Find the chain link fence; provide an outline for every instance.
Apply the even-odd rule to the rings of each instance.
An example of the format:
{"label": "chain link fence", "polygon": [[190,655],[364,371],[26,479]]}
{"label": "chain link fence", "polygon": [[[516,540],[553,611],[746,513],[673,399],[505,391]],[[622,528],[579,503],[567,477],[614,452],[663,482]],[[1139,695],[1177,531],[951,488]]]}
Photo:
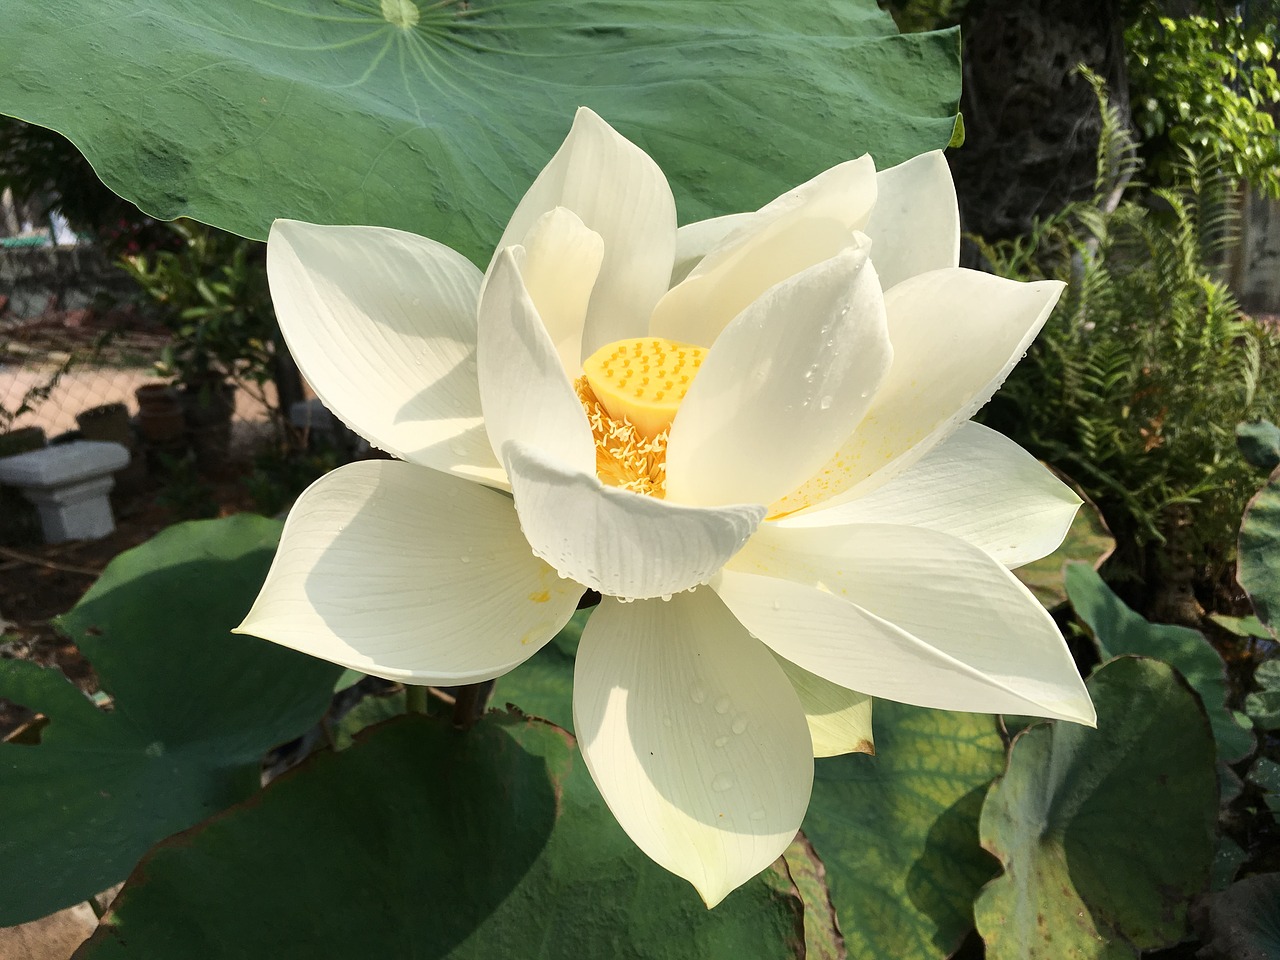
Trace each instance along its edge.
{"label": "chain link fence", "polygon": [[[32,235],[0,239],[0,435],[29,427],[40,427],[50,440],[78,429],[78,415],[106,404],[123,403],[132,417],[139,412],[135,392],[139,386],[157,381],[155,366],[168,340],[167,332],[150,322],[135,307],[136,291],[131,280],[91,245],[54,246],[48,236]],[[247,456],[255,444],[271,436],[270,418],[276,404],[273,387],[250,385],[235,390],[233,418],[236,451]]]}

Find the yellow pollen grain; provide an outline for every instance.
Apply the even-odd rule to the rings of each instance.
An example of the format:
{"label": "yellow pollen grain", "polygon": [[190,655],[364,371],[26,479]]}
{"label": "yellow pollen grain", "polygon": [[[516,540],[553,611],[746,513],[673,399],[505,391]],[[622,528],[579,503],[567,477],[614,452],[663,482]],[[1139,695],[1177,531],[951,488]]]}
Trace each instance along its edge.
{"label": "yellow pollen grain", "polygon": [[703,348],[660,338],[649,337],[616,341],[598,350],[584,362],[583,373],[594,397],[614,421],[625,421],[641,434],[652,439],[668,430],[706,354]]}
{"label": "yellow pollen grain", "polygon": [[528,600],[537,603],[547,603],[550,599],[550,593],[546,589],[529,594]]}

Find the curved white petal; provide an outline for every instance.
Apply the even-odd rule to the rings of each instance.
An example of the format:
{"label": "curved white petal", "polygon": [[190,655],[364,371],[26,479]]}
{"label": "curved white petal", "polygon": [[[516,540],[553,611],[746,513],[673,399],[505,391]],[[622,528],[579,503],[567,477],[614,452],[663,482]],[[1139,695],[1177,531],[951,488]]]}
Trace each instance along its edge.
{"label": "curved white petal", "polygon": [[856,752],[875,754],[872,724],[873,698],[830,682],[774,654],[792,684],[806,716],[815,757],[830,757]]}
{"label": "curved white petal", "polygon": [[516,260],[517,247],[500,252],[484,285],[479,307],[477,357],[480,394],[486,429],[495,454],[499,456],[505,442],[516,439],[529,443],[578,470],[595,469],[595,445],[584,410],[567,377],[555,347],[523,283]]}
{"label": "curved white petal", "polygon": [[835,166],[761,209],[702,259],[683,282],[672,288],[657,304],[649,327],[652,335],[709,347],[728,323],[769,288],[807,268],[832,257],[850,245],[852,235],[865,225],[876,200],[876,181],[873,161],[867,156]]}
{"label": "curved white petal", "polygon": [[248,616],[235,632],[251,634],[370,675],[423,684],[465,684],[493,678],[522,663],[556,634],[574,612],[582,587],[558,578],[553,570],[530,554],[507,495],[415,465],[391,461],[365,461],[344,466],[320,479],[303,493],[291,511],[267,579]]}
{"label": "curved white petal", "polygon": [[667,289],[675,250],[676,217],[674,200],[664,174],[645,152],[619,134],[590,109],[579,108],[568,137],[519,203],[497,248],[520,244],[543,215],[559,206],[573,212],[587,228],[601,236],[604,244],[603,260],[589,303],[578,364],[608,342],[645,335],[652,308]]}
{"label": "curved white petal", "polygon": [[267,251],[267,269],[274,306],[284,338],[303,375],[329,410],[372,444],[404,459],[497,485],[506,483],[484,432],[475,372],[476,307],[482,276],[463,256],[432,240],[388,228],[357,226],[321,226],[279,219],[272,224]]}
{"label": "curved white petal", "polygon": [[920,461],[869,494],[830,508],[821,507],[778,521],[781,526],[825,526],[854,523],[884,523],[926,527],[958,537],[978,547],[1008,567],[1016,567],[1052,553],[1062,543],[1082,500],[1047,468],[1010,439],[991,429],[969,420],[925,454]]}
{"label": "curved white petal", "polygon": [[877,200],[864,232],[872,239],[873,261],[885,290],[911,277],[937,269],[958,267],[960,245],[960,222],[956,194],[950,170],[942,151],[931,151],[877,174]]}
{"label": "curved white petal", "polygon": [[523,249],[517,260],[525,287],[555,347],[570,381],[581,374],[581,344],[589,300],[599,272],[604,253],[604,243],[600,235],[588,229],[573,212],[557,206],[535,222],[516,250]]}
{"label": "curved white petal", "polygon": [[587,623],[577,653],[574,682],[574,725],[588,769],[617,820],[636,844],[662,867],[692,882],[709,907],[772,863],[795,837],[808,803],[813,777],[809,732],[788,679],[766,649],[751,637],[708,589],[662,600],[625,604],[605,599]]}
{"label": "curved white petal", "polygon": [[837,454],[800,488],[774,507],[776,513],[787,513],[825,503],[831,506],[865,494],[903,471],[971,417],[989,399],[1021,357],[1050,314],[1065,285],[1057,281],[1017,282],[957,267],[911,277],[884,293],[890,338],[894,353],[893,362],[865,418]]}
{"label": "curved white petal", "polygon": [[696,222],[677,228],[675,253],[670,285],[674,286],[685,279],[692,270],[715,248],[736,231],[748,226],[758,215],[755,211],[724,216]]}
{"label": "curved white petal", "polygon": [[829,681],[879,697],[940,709],[1028,714],[1093,724],[1094,714],[1087,692],[1056,624],[1034,597],[1009,571],[976,547],[937,531],[893,525],[865,524],[818,528],[783,528],[770,524],[763,529],[712,585],[748,629],[784,657]]}
{"label": "curved white petal", "polygon": [[666,461],[667,499],[696,506],[748,502],[772,503],[814,474],[843,443],[866,412],[873,393],[889,368],[891,355],[880,285],[864,251],[854,247],[803,271],[764,293],[725,328],[708,354],[679,409],[671,429]]}
{"label": "curved white petal", "polygon": [[766,511],[762,505],[746,504],[709,508],[684,506],[601,484],[593,470],[572,470],[527,444],[511,440],[503,449],[522,529],[534,552],[564,575],[605,595],[631,599],[669,596],[707,582],[755,531]]}

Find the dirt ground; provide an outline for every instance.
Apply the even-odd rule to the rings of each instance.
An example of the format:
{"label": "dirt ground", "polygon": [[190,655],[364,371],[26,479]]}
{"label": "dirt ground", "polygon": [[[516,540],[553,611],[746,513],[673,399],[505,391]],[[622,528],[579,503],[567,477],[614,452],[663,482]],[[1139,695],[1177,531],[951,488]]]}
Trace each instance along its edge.
{"label": "dirt ground", "polygon": [[[154,471],[136,483],[117,487],[110,496],[117,529],[104,539],[50,545],[32,541],[0,548],[0,659],[30,659],[45,667],[56,667],[89,694],[98,688],[91,668],[71,643],[59,635],[52,621],[72,608],[114,556],[149,539],[170,524],[186,518],[182,499],[173,497],[172,479]],[[201,513],[224,515],[252,508],[252,501],[243,482],[249,465],[244,459],[235,461],[217,475],[201,477]],[[33,719],[29,712],[0,697],[0,740]]]}

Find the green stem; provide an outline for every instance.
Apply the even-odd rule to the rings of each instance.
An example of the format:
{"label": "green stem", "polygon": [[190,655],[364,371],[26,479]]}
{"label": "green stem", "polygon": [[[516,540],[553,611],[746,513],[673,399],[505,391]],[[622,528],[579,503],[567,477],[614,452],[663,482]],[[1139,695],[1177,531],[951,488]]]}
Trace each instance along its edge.
{"label": "green stem", "polygon": [[405,684],[406,696],[406,713],[426,714],[428,710],[428,688],[425,686]]}

